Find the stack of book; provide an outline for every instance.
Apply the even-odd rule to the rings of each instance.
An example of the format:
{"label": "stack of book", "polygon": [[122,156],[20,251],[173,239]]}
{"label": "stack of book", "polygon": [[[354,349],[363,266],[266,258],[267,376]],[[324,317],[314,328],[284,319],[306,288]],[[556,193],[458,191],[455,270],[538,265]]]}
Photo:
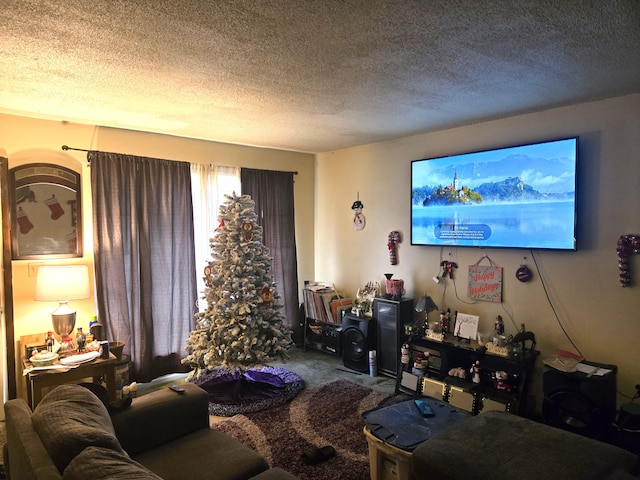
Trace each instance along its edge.
{"label": "stack of book", "polygon": [[319,322],[328,323],[341,323],[340,313],[339,311],[341,307],[347,306],[353,304],[351,299],[340,297],[334,288],[321,284],[310,284],[305,286],[304,293],[304,299],[305,313],[306,317]]}

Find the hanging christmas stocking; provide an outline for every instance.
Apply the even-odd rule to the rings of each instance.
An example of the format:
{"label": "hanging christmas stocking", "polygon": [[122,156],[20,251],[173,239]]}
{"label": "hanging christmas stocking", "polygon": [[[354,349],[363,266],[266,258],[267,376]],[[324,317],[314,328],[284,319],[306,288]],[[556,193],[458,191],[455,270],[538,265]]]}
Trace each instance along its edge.
{"label": "hanging christmas stocking", "polygon": [[65,240],[67,241],[68,247],[68,253],[72,253],[77,251],[77,235],[75,230],[73,230],[73,231],[65,236]]}
{"label": "hanging christmas stocking", "polygon": [[21,207],[18,207],[17,216],[17,222],[19,226],[20,233],[26,234],[34,227],[27,215],[22,209]]}
{"label": "hanging christmas stocking", "polygon": [[56,220],[61,217],[65,213],[61,206],[58,200],[53,196],[45,201],[51,211],[51,219]]}

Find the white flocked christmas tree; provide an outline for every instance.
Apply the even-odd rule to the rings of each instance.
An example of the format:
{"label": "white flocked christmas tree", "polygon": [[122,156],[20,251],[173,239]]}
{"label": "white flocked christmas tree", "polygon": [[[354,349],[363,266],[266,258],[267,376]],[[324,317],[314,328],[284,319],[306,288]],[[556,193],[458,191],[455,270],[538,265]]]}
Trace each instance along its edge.
{"label": "white flocked christmas tree", "polygon": [[193,368],[192,376],[196,378],[204,373],[219,369],[240,372],[267,364],[278,359],[284,360],[288,358],[287,351],[293,344],[290,330],[284,323],[284,319],[280,313],[282,306],[271,275],[271,258],[268,250],[262,243],[262,227],[258,226],[254,202],[249,195],[236,196],[235,192],[232,196],[226,196],[227,201],[220,207],[220,224],[210,242],[212,257],[205,269],[205,285],[204,298],[207,302],[206,310],[196,314],[196,326],[187,339],[186,348],[188,355],[181,361]]}

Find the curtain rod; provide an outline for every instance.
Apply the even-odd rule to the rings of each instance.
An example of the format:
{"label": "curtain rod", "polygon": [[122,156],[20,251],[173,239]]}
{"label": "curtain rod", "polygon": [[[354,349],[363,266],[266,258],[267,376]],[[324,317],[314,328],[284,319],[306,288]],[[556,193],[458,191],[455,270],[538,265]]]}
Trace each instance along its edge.
{"label": "curtain rod", "polygon": [[[99,152],[96,150],[89,150],[85,149],[77,148],[70,147],[66,145],[62,145],[61,149],[64,151],[72,150],[76,151],[89,152]],[[288,173],[293,173],[294,175],[298,175],[298,171],[294,171],[292,172],[285,172]]]}
{"label": "curtain rod", "polygon": [[66,145],[62,145],[61,149],[64,151],[72,150],[76,151],[91,152],[92,150],[83,149],[70,147]]}

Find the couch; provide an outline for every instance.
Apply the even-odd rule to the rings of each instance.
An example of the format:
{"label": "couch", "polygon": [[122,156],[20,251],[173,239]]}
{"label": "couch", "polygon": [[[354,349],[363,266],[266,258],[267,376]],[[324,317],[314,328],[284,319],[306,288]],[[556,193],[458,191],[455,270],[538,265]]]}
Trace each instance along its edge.
{"label": "couch", "polygon": [[295,480],[294,476],[283,470],[269,467],[265,459],[252,450],[225,434],[209,427],[208,396],[205,391],[193,384],[184,384],[184,392],[180,393],[164,388],[134,399],[130,406],[112,414],[98,397],[88,389],[78,385],[61,385],[50,391],[32,412],[23,399],[9,400],[5,405],[7,442],[5,448],[5,467],[9,480],[54,479],[153,479],[182,480],[192,478],[218,480]]}
{"label": "couch", "polygon": [[618,447],[505,412],[492,411],[471,417],[437,434],[417,447],[410,458],[413,479],[445,480],[498,479],[538,480],[543,479],[617,480],[638,478],[638,459],[636,455]]}

